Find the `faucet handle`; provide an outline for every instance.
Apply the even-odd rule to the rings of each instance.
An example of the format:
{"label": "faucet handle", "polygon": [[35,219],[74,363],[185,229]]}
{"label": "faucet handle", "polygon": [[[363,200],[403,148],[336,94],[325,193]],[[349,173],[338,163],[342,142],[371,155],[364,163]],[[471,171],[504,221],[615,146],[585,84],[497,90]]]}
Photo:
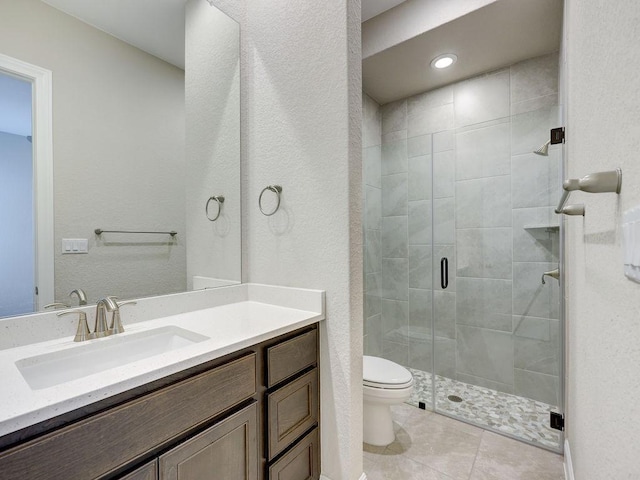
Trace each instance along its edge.
{"label": "faucet handle", "polygon": [[58,313],[57,315],[60,317],[74,314],[78,314],[79,320],[76,334],[74,338],[74,342],[79,342],[87,340],[93,338],[88,326],[87,320],[87,316],[85,312],[80,310],[73,310],[73,311]]}
{"label": "faucet handle", "polygon": [[[121,317],[120,313],[119,308],[126,305],[135,305],[138,303],[135,301],[124,301],[116,304],[118,308],[113,311],[111,325],[108,331],[110,335],[112,334],[116,334],[124,332],[124,328],[121,321]],[[110,298],[115,298],[114,296]]]}
{"label": "faucet handle", "polygon": [[67,303],[57,302],[53,302],[55,303],[48,304],[43,307],[43,309],[47,309],[51,308],[55,309],[60,308],[71,308],[71,305],[65,304]]}
{"label": "faucet handle", "polygon": [[117,302],[118,307],[121,307],[127,305],[136,305],[137,303],[137,301],[131,300],[129,301]]}

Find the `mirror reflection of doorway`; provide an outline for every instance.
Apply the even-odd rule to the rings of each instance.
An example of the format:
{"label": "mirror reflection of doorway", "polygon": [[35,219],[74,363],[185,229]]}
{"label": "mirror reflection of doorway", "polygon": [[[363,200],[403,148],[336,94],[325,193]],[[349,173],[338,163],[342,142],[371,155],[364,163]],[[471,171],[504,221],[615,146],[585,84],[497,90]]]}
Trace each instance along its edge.
{"label": "mirror reflection of doorway", "polygon": [[[0,150],[0,317],[33,312],[54,301],[54,220],[52,113],[52,71],[0,53],[0,80],[2,84],[0,99],[0,133],[6,133],[4,145]],[[9,162],[10,168],[3,168]]]}
{"label": "mirror reflection of doorway", "polygon": [[0,224],[2,231],[0,235],[0,316],[18,315],[33,312],[36,308],[36,258],[35,239],[33,154],[32,135],[32,82],[0,72]]}

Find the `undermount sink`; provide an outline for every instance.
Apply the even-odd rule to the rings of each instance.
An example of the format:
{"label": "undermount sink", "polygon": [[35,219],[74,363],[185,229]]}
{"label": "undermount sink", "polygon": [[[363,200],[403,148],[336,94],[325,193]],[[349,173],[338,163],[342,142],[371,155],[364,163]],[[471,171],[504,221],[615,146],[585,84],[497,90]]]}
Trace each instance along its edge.
{"label": "undermount sink", "polygon": [[185,347],[209,339],[209,337],[175,326],[169,326],[127,335],[116,335],[101,339],[93,340],[64,350],[30,357],[18,360],[15,364],[26,381],[33,390],[47,388],[91,375]]}

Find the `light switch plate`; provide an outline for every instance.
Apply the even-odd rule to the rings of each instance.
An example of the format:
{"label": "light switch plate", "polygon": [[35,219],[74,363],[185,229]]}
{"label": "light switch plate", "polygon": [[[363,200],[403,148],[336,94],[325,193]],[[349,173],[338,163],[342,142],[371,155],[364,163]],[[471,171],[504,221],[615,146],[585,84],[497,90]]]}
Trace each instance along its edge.
{"label": "light switch plate", "polygon": [[74,239],[62,238],[62,254],[84,254],[88,253],[88,239]]}
{"label": "light switch plate", "polygon": [[623,251],[624,257],[623,259],[625,275],[630,279],[636,282],[640,283],[640,206],[638,206],[625,212],[624,211],[622,228],[623,232]]}

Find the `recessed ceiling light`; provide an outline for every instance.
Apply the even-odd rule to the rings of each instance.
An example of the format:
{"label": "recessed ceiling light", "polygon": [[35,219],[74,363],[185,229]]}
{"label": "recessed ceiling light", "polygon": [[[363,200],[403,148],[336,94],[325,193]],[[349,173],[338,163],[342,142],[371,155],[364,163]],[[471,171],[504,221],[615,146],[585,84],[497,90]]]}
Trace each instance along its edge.
{"label": "recessed ceiling light", "polygon": [[431,61],[431,67],[438,69],[443,69],[448,67],[454,64],[457,60],[457,56],[454,54],[444,54],[438,56]]}

